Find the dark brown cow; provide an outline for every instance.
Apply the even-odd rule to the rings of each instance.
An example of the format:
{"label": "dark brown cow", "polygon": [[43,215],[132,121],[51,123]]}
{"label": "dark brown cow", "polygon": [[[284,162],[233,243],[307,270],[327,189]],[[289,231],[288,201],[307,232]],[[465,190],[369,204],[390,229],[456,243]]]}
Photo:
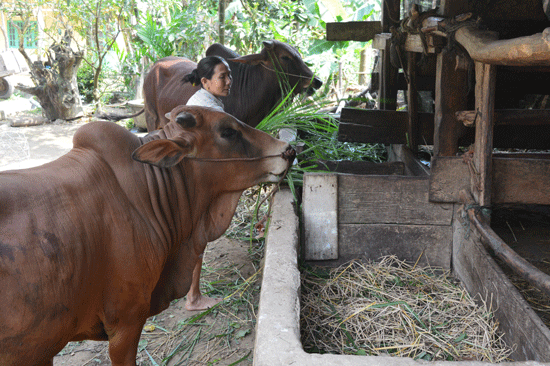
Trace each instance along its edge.
{"label": "dark brown cow", "polygon": [[[284,43],[274,40],[263,42],[264,47],[260,53],[240,57],[234,52],[219,44],[211,45],[206,53],[207,56],[216,55],[226,58],[231,68],[233,80],[230,96],[222,98],[226,112],[254,127],[280,102],[283,94],[279,78],[288,79],[290,87],[296,86],[294,93],[299,93],[310,88],[317,89],[323,84],[305,64],[296,49]],[[190,83],[183,83],[182,78],[196,67],[196,63],[184,58],[176,57],[166,57],[156,62],[151,68],[144,81],[143,90],[147,127],[149,131],[155,130],[165,125],[168,121],[165,117],[165,113],[169,112],[175,107],[186,103],[193,94],[198,90],[200,86],[193,87]]]}
{"label": "dark brown cow", "polygon": [[0,173],[0,365],[52,365],[52,359],[68,342],[86,339],[108,340],[112,365],[135,365],[137,348],[141,330],[147,318],[167,308],[172,300],[184,296],[189,289],[196,260],[203,252],[207,243],[221,236],[228,226],[243,190],[260,182],[278,180],[295,155],[289,145],[247,125],[224,113],[207,108],[183,106],[176,111],[183,112],[162,129],[141,139],[111,122],[88,123],[75,133],[72,151],[52,162],[35,168]]}

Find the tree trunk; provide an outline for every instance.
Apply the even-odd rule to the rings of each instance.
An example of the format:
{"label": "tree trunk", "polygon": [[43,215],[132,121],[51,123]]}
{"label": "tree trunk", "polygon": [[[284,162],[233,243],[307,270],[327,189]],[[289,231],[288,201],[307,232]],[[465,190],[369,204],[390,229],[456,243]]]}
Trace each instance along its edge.
{"label": "tree trunk", "polygon": [[78,89],[76,75],[83,56],[82,52],[75,52],[70,48],[71,36],[72,30],[66,30],[63,38],[60,43],[55,43],[48,49],[47,54],[48,61],[44,62],[40,61],[33,62],[32,63],[22,46],[20,50],[30,67],[31,77],[35,86],[30,88],[20,84],[15,87],[22,91],[36,96],[43,110],[45,117],[51,121],[58,119],[70,119],[75,117],[82,112],[82,103]]}

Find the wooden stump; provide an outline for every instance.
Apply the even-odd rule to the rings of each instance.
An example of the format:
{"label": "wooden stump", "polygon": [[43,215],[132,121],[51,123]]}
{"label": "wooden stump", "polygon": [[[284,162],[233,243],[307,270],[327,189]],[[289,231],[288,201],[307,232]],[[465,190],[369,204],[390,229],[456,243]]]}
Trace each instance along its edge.
{"label": "wooden stump", "polygon": [[44,62],[40,61],[31,62],[24,49],[19,49],[31,67],[30,73],[35,86],[29,87],[20,84],[15,87],[24,92],[34,95],[38,98],[44,114],[47,119],[52,121],[58,119],[62,119],[67,120],[75,117],[82,112],[82,104],[78,89],[76,75],[83,56],[82,52],[75,52],[70,48],[71,36],[71,31],[67,30],[63,38],[59,43],[55,43],[48,49],[47,54],[48,60]]}

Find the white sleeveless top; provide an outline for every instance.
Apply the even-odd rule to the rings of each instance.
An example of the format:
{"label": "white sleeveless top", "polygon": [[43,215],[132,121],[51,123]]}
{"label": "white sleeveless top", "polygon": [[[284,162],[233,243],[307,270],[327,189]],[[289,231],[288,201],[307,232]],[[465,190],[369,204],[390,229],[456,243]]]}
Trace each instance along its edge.
{"label": "white sleeveless top", "polygon": [[189,99],[186,105],[209,107],[220,111],[224,111],[224,106],[221,100],[203,88],[201,88]]}

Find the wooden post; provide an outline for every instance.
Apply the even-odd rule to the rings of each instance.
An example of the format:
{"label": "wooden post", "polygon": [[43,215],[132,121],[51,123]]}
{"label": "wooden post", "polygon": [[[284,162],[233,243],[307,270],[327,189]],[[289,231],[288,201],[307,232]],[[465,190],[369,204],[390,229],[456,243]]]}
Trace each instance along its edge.
{"label": "wooden post", "polygon": [[454,156],[458,151],[458,139],[465,128],[462,124],[458,123],[455,113],[462,110],[467,107],[467,92],[468,88],[467,71],[456,67],[457,62],[457,53],[451,50],[445,49],[437,55],[435,90],[434,144],[434,156]]}
{"label": "wooden post", "polygon": [[[397,85],[398,69],[393,66],[390,61],[390,42],[386,42],[386,46],[380,52],[381,67],[380,68],[379,96],[379,108],[382,110],[395,110],[397,105]],[[391,25],[397,26],[396,22],[400,20],[400,0],[384,0],[382,8],[382,31],[385,33],[389,33]]]}
{"label": "wooden post", "polygon": [[367,70],[367,49],[366,47],[361,50],[360,58],[359,73],[358,83],[361,85],[365,85],[366,84],[367,76],[366,78]]}
{"label": "wooden post", "polygon": [[477,113],[475,137],[474,160],[474,165],[476,169],[472,190],[473,195],[477,203],[482,206],[489,206],[491,203],[492,160],[493,138],[494,112],[495,87],[496,75],[496,66],[477,62],[475,62],[476,83],[475,94],[476,113]]}
{"label": "wooden post", "polygon": [[417,152],[419,142],[418,139],[418,124],[419,126],[418,117],[418,92],[416,86],[416,73],[417,53],[412,52],[408,52],[408,58],[407,56],[408,63],[407,67],[408,81],[407,99],[408,107],[408,119],[407,138],[408,146],[413,152]]}

